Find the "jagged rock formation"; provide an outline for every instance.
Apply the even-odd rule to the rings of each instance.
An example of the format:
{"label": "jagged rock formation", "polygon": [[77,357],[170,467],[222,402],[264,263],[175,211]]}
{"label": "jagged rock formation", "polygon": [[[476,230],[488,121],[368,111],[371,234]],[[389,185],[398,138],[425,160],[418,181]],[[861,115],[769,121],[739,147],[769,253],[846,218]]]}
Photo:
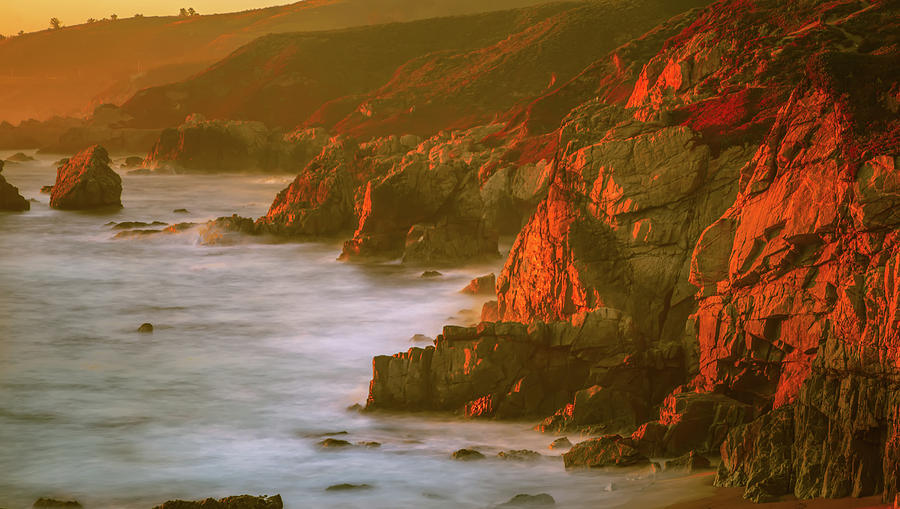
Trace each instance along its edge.
{"label": "jagged rock formation", "polygon": [[[898,136],[900,132],[900,57],[897,3],[885,1],[787,2],[723,0],[700,12],[677,18],[623,47],[532,104],[494,136],[523,152],[546,138],[537,126],[561,118],[549,173],[549,190],[519,235],[497,284],[498,301],[484,312],[505,322],[484,323],[463,338],[438,337],[434,348],[376,359],[369,407],[463,410],[470,415],[542,414],[551,401],[566,401],[541,426],[552,431],[574,426],[603,431],[638,427],[626,444],[643,455],[715,452],[721,446],[720,486],[747,485],[746,497],[762,502],[791,492],[801,498],[880,494],[892,502],[900,488],[900,284]],[[608,327],[582,328],[583,338],[569,345],[534,340],[536,330],[569,330],[578,319],[599,313],[616,319]],[[540,378],[544,366],[534,361],[552,354],[574,366],[573,376]],[[486,331],[519,321],[526,332],[504,336]],[[652,384],[630,383],[644,371],[663,368]],[[497,357],[487,350],[514,347],[511,354]],[[587,354],[575,350],[580,343],[601,347]],[[517,399],[516,387],[532,396]]]}
{"label": "jagged rock formation", "polygon": [[[25,211],[30,209],[30,203],[23,197],[19,193],[18,188],[7,182],[1,173],[0,176],[0,210],[13,211]],[[3,170],[4,162],[0,159],[0,173]]]}
{"label": "jagged rock formation", "polygon": [[84,150],[71,158],[57,169],[56,182],[51,190],[50,203],[51,208],[75,210],[108,207],[122,207],[121,198],[122,186],[121,177],[109,167],[110,159],[106,150],[98,144]]}

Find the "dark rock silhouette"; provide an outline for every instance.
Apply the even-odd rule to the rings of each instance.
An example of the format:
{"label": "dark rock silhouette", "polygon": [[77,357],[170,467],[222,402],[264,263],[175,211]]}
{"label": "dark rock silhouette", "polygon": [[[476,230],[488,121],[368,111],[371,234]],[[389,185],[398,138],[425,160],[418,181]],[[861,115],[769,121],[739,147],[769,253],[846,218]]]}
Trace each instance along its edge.
{"label": "dark rock silhouette", "polygon": [[[17,187],[7,182],[2,174],[0,174],[0,210],[13,211],[25,211],[30,209],[30,203],[24,197],[20,195]],[[4,162],[0,159],[0,173],[3,170]]]}

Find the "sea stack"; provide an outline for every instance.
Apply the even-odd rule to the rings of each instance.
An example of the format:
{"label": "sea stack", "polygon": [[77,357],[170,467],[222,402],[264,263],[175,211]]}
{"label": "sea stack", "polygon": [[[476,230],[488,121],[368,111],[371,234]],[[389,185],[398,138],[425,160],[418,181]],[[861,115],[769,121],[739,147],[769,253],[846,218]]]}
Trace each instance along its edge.
{"label": "sea stack", "polygon": [[50,206],[57,209],[72,210],[78,210],[108,207],[121,207],[121,196],[122,188],[121,177],[109,167],[110,159],[108,153],[102,146],[94,145],[79,153],[58,168],[56,181],[51,191]]}

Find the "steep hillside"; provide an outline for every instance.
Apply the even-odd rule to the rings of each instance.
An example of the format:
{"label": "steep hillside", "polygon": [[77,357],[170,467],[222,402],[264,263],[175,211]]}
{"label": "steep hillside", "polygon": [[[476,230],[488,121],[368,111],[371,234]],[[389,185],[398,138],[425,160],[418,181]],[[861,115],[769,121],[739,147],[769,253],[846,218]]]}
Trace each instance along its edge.
{"label": "steep hillside", "polygon": [[87,113],[102,102],[121,102],[142,88],[180,80],[203,69],[253,39],[271,33],[324,30],[504,9],[535,4],[541,0],[498,0],[487,3],[473,0],[438,1],[384,0],[308,0],[288,5],[229,14],[182,17],[128,17],[132,12],[119,12],[119,20],[80,24],[81,20],[62,20],[69,25],[60,30],[44,30],[0,41],[0,113],[0,121],[17,122],[24,119]]}
{"label": "steep hillside", "polygon": [[265,37],[244,47],[206,71],[184,82],[142,91],[122,106],[134,119],[132,126],[155,127],[175,125],[189,113],[200,113],[211,118],[261,121],[271,126],[293,127],[299,125],[324,127],[333,132],[364,136],[408,132],[426,136],[447,128],[466,127],[482,123],[522,101],[536,97],[576,74],[601,54],[647,30],[665,18],[706,1],[665,2],[658,0],[602,0],[586,2],[553,3],[514,11],[426,20],[321,33],[282,34]]}

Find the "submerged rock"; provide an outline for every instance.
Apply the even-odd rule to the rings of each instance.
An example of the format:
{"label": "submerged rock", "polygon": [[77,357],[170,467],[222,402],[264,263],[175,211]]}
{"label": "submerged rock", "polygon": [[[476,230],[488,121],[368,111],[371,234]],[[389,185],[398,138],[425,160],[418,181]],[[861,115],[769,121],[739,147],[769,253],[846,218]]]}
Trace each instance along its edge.
{"label": "submerged rock", "polygon": [[423,272],[420,276],[422,278],[432,278],[444,276],[441,272],[434,270],[428,270]]}
{"label": "submerged rock", "polygon": [[150,323],[144,323],[137,328],[137,332],[142,333],[153,333],[154,329],[153,325]]}
{"label": "submerged rock", "polygon": [[321,448],[331,449],[352,447],[354,445],[350,442],[345,440],[332,438],[327,438],[317,443]]}
{"label": "submerged rock", "polygon": [[227,497],[218,500],[211,498],[195,501],[173,500],[154,507],[153,509],[283,509],[283,502],[280,495],[276,495],[272,496],[259,496],[243,495]]}
{"label": "submerged rock", "polygon": [[163,226],[167,226],[167,223],[159,221],[154,221],[149,223],[140,221],[127,221],[116,223],[114,222],[109,225],[112,229],[121,230],[128,229],[143,228]]}
{"label": "submerged rock", "polygon": [[78,209],[87,209],[116,206],[121,207],[121,196],[122,188],[121,177],[109,167],[110,160],[105,148],[96,145],[83,151],[72,158],[57,170],[57,179],[51,191],[50,205],[52,208],[73,210]]}
{"label": "submerged rock", "polygon": [[41,498],[33,503],[32,508],[35,509],[81,509],[83,506],[76,500],[64,501],[47,498]]}
{"label": "submerged rock", "polygon": [[514,450],[502,451],[498,453],[498,457],[505,460],[520,461],[531,461],[539,459],[542,456],[536,451],[521,449],[523,450]]}
{"label": "submerged rock", "polygon": [[485,459],[485,455],[473,449],[468,449],[464,448],[456,451],[451,454],[451,458],[455,460],[465,461],[478,460]]}
{"label": "submerged rock", "polygon": [[550,507],[555,505],[555,500],[551,495],[544,493],[535,495],[525,494],[518,494],[516,495],[506,502],[495,506],[497,508],[533,507]]}
{"label": "submerged rock", "polygon": [[337,484],[327,487],[325,491],[343,491],[366,490],[373,488],[371,485],[365,483],[361,484],[341,483],[342,484]]}

